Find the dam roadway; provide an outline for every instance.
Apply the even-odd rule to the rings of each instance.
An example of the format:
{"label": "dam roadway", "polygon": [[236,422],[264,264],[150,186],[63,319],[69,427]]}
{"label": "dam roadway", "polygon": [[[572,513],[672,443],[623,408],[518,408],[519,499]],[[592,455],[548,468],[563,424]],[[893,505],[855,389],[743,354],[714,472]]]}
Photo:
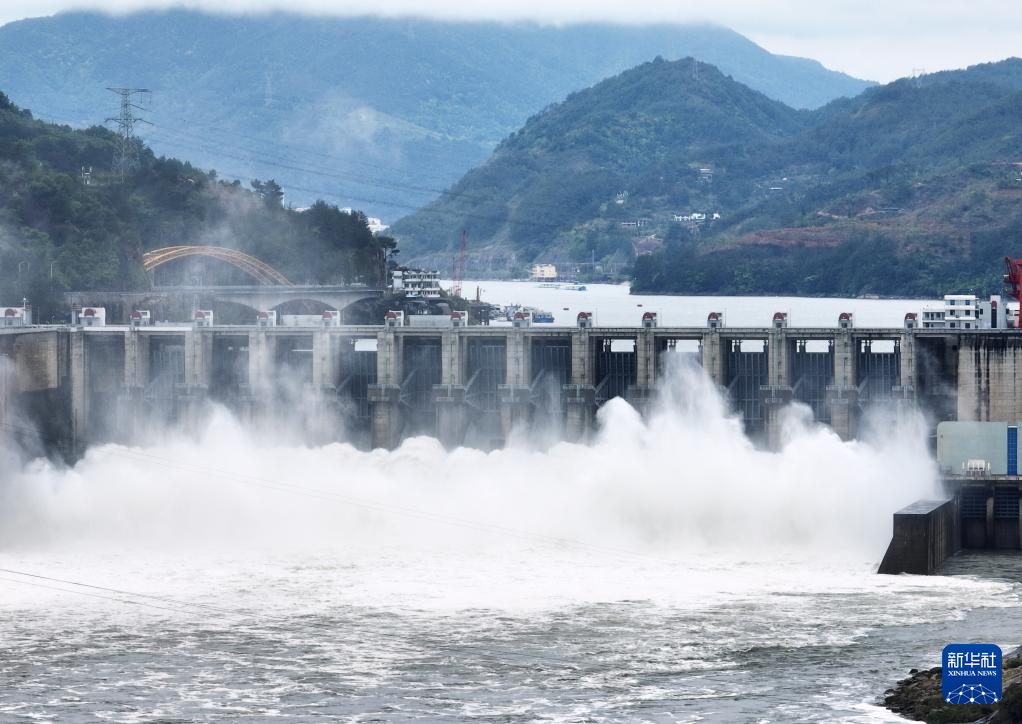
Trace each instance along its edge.
{"label": "dam roadway", "polygon": [[844,439],[855,438],[863,412],[878,405],[918,405],[936,420],[1022,420],[1022,334],[1017,330],[959,330],[906,328],[676,327],[591,327],[583,318],[577,327],[533,326],[382,326],[41,326],[0,328],[0,413],[6,426],[33,425],[72,456],[93,442],[125,439],[138,421],[158,423],[187,420],[211,400],[226,404],[244,418],[301,404],[306,411],[338,418],[350,437],[373,447],[393,448],[408,434],[433,434],[449,446],[464,444],[499,445],[520,424],[552,423],[566,440],[585,440],[593,429],[596,409],[614,397],[622,397],[644,412],[656,397],[658,380],[665,375],[669,359],[684,357],[703,367],[743,423],[749,436],[778,445],[782,408],[800,401]]}

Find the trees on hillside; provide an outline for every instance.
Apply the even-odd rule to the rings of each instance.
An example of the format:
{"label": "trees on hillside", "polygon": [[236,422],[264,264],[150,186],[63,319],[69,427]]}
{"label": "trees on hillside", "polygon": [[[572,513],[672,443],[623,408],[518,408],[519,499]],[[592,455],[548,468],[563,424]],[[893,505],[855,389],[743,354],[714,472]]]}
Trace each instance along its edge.
{"label": "trees on hillside", "polygon": [[[117,136],[104,128],[77,130],[36,121],[0,93],[0,303],[14,303],[27,296],[36,307],[38,320],[63,313],[62,292],[73,289],[140,289],[148,283],[142,268],[143,251],[170,245],[203,244],[235,248],[258,257],[295,281],[318,283],[362,282],[375,285],[385,281],[387,256],[395,251],[392,238],[373,236],[362,212],[347,213],[322,201],[303,211],[284,206],[284,189],[274,180],[253,180],[250,191],[239,182],[218,180],[216,173],[203,171],[176,159],[158,157],[143,148],[138,168],[122,183],[110,173]],[[219,273],[234,274],[229,268]]]}

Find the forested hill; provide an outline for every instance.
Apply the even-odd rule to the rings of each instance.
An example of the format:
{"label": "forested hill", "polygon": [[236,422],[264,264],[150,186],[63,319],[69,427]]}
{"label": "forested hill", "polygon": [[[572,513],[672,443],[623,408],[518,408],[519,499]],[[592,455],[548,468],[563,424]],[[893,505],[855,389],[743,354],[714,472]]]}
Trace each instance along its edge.
{"label": "forested hill", "polygon": [[1022,250],[1022,61],[1014,60],[898,81],[812,111],[796,111],[768,99],[710,67],[691,60],[649,63],[574,95],[531,120],[438,201],[393,227],[407,254],[442,266],[456,237],[450,230],[465,228],[471,237],[470,270],[495,273],[541,260],[570,266],[596,259],[600,268],[634,268],[634,286],[638,290],[687,293],[930,294],[958,289],[995,289],[1000,256]]}
{"label": "forested hill", "polygon": [[[0,94],[0,303],[12,304],[27,296],[37,309],[37,319],[45,320],[65,310],[60,294],[68,290],[143,288],[147,283],[142,266],[142,253],[149,249],[181,244],[206,244],[232,247],[252,254],[280,270],[293,281],[323,283],[361,281],[374,285],[384,278],[385,253],[394,246],[391,239],[372,236],[363,213],[348,214],[320,201],[302,212],[283,207],[281,189],[274,181],[254,182],[250,190],[237,182],[220,182],[214,172],[203,172],[187,163],[154,155],[150,149],[138,145],[139,166],[123,180],[111,171],[118,138],[105,128],[78,130],[39,121]],[[235,283],[252,283],[227,265],[209,272]]]}
{"label": "forested hill", "polygon": [[672,63],[657,59],[576,93],[527,122],[523,128],[504,141],[487,163],[472,171],[435,203],[398,223],[393,231],[406,241],[411,255],[425,255],[446,248],[451,229],[467,228],[474,247],[502,246],[529,260],[551,252],[585,259],[594,249],[600,258],[614,252],[618,239],[603,232],[634,215],[637,204],[659,204],[656,194],[698,184],[698,165],[691,161],[736,148],[774,144],[794,134],[806,120],[803,114],[729,79],[714,67],[689,59]]}
{"label": "forested hill", "polygon": [[391,221],[416,209],[488,157],[498,142],[551,102],[659,55],[674,59],[690,55],[715,64],[748,85],[796,107],[816,108],[835,98],[857,94],[869,84],[806,59],[773,55],[732,30],[704,25],[570,25],[557,27],[523,23],[443,22],[409,18],[331,18],[282,13],[235,16],[178,10],[117,15],[77,12],[11,23],[0,28],[0,85],[14,101],[44,118],[86,127],[116,113],[116,98],[104,89],[113,85],[153,89],[149,119],[156,125],[143,133],[154,149],[242,179],[276,177],[288,190],[288,199],[303,204],[319,196]]}

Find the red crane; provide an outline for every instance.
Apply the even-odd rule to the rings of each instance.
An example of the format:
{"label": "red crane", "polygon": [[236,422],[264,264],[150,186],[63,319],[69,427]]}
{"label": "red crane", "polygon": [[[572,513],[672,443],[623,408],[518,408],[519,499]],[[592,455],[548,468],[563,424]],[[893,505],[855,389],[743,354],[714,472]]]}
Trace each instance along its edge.
{"label": "red crane", "polygon": [[452,296],[461,296],[466,262],[467,231],[463,230],[460,243],[460,247],[458,255],[452,260]]}
{"label": "red crane", "polygon": [[1003,277],[1005,288],[1005,292],[1013,299],[1022,303],[1022,259],[1015,259],[1007,256],[1003,258],[1006,268],[1006,273]]}

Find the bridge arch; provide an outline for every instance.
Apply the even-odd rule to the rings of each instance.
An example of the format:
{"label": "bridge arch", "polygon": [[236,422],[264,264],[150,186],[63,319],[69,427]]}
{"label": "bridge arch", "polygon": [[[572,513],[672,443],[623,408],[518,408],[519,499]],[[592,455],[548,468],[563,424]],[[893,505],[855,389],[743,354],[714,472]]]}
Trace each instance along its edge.
{"label": "bridge arch", "polygon": [[143,268],[148,272],[165,263],[188,256],[204,256],[224,261],[245,272],[262,285],[294,286],[285,276],[261,260],[237,250],[221,247],[197,245],[181,245],[152,250],[143,254]]}

